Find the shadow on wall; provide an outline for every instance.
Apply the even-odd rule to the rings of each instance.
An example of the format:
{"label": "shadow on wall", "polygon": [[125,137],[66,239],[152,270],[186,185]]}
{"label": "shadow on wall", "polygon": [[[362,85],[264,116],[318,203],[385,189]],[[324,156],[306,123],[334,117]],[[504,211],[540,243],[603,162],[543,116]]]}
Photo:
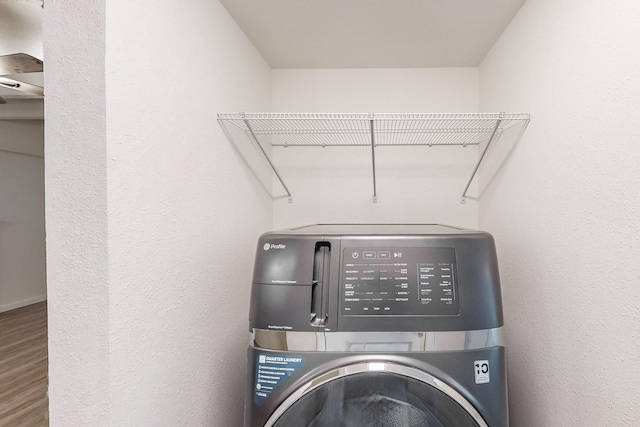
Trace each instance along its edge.
{"label": "shadow on wall", "polygon": [[[478,182],[478,191],[477,195],[470,195],[466,197],[472,200],[479,200],[484,193],[501,171],[503,166],[511,155],[515,148],[521,140],[528,126],[529,120],[519,125],[505,129],[500,135],[497,135],[496,139],[486,151],[483,161],[474,180]],[[480,147],[480,156],[484,152],[485,146]]]}
{"label": "shadow on wall", "polygon": [[231,145],[235,151],[237,155],[247,167],[267,194],[274,200],[288,197],[286,194],[282,195],[275,195],[273,189],[273,169],[269,162],[273,162],[272,148],[253,140],[249,135],[245,134],[238,129],[232,126],[227,126],[224,122],[218,121],[226,138],[225,142]]}
{"label": "shadow on wall", "polygon": [[[535,420],[539,421],[540,406],[537,398],[531,395],[531,390],[540,389],[533,384],[546,381],[546,374],[539,372],[539,364],[551,360],[544,355],[548,352],[545,343],[552,330],[549,320],[543,313],[548,313],[547,293],[537,285],[537,278],[543,270],[535,254],[522,252],[526,248],[516,247],[504,248],[504,244],[510,240],[498,243],[499,252],[509,252],[509,260],[517,260],[517,263],[506,264],[504,258],[499,258],[505,322],[507,357],[508,392],[510,419],[510,425],[536,425]],[[548,366],[549,373],[553,371],[554,367]]]}

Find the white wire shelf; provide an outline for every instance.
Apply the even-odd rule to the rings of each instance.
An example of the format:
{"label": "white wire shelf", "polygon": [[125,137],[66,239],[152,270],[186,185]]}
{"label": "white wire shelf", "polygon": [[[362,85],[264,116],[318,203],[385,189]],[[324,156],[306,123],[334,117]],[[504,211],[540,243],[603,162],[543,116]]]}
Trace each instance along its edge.
{"label": "white wire shelf", "polygon": [[489,147],[494,144],[503,132],[511,127],[518,126],[524,131],[530,119],[529,113],[347,113],[234,113],[218,115],[218,121],[229,139],[233,142],[230,130],[234,129],[240,132],[256,144],[270,165],[291,200],[291,195],[280,175],[264,150],[263,145],[278,147],[318,146],[327,147],[354,146],[371,146],[373,177],[374,202],[377,201],[375,178],[375,147],[380,146],[484,146],[483,150],[462,195],[462,203],[467,196],[467,192]]}

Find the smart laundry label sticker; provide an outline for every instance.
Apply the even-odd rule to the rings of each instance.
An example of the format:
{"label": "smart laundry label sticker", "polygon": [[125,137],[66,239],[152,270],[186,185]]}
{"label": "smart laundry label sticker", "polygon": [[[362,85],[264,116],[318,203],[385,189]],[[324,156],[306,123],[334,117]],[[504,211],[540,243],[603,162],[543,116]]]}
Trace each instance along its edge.
{"label": "smart laundry label sticker", "polygon": [[490,377],[489,360],[474,360],[475,382],[477,384],[484,384],[490,382]]}
{"label": "smart laundry label sticker", "polygon": [[254,401],[257,405],[261,406],[271,393],[285,380],[299,369],[304,366],[304,358],[299,356],[291,355],[278,355],[260,354],[257,358],[254,386]]}

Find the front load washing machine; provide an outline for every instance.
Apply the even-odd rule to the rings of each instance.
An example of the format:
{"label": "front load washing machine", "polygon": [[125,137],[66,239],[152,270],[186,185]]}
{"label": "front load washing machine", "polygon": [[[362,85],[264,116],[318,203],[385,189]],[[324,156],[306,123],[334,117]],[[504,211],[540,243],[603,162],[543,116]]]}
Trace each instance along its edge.
{"label": "front load washing machine", "polygon": [[255,261],[250,311],[251,344],[248,350],[248,368],[244,426],[312,427],[508,426],[507,386],[500,286],[494,241],[488,233],[439,225],[334,224],[310,226],[266,233],[260,237]]}

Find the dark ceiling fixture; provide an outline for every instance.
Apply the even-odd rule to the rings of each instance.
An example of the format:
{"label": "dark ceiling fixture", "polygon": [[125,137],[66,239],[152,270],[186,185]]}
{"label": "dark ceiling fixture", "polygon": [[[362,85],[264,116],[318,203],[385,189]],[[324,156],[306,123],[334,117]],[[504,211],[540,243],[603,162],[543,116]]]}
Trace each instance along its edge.
{"label": "dark ceiling fixture", "polygon": [[[43,62],[33,56],[23,53],[15,53],[17,54],[3,55],[0,56],[0,87],[3,87],[28,93],[40,96],[44,96],[44,88],[33,84],[22,82],[11,77],[5,77],[19,74],[43,72]],[[0,104],[4,104],[8,102],[0,96]]]}

